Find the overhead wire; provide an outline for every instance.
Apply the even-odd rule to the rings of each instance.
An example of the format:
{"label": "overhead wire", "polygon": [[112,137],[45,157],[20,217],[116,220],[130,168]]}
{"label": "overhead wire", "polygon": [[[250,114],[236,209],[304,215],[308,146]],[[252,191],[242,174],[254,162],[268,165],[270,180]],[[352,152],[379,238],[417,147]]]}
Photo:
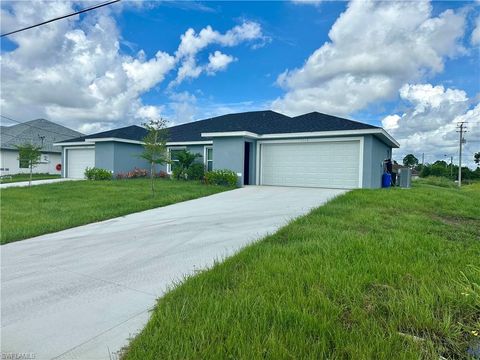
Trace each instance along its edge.
{"label": "overhead wire", "polygon": [[4,37],[7,36],[27,30],[47,24],[56,21],[69,17],[83,13],[102,7],[115,3],[122,1],[120,0],[113,0],[111,1],[107,1],[78,11],[58,17],[29,26],[12,31],[9,32],[4,34],[1,34],[0,37]]}

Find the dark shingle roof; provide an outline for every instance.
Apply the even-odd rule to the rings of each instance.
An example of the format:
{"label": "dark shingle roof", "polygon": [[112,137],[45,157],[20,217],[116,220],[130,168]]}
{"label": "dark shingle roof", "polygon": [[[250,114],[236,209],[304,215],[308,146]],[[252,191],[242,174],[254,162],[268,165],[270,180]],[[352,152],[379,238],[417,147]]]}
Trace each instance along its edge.
{"label": "dark shingle roof", "polygon": [[86,139],[105,138],[116,138],[132,140],[142,141],[145,136],[146,136],[147,132],[145,128],[135,125],[125,127],[111,130],[84,136],[79,137],[71,139],[67,141],[61,141],[64,142],[80,142]]}
{"label": "dark shingle roof", "polygon": [[84,134],[45,119],[37,119],[10,126],[1,126],[0,131],[0,147],[3,149],[8,149],[17,150],[16,145],[22,145],[26,143],[30,143],[37,146],[41,146],[43,137],[43,146],[42,151],[47,152],[55,152],[60,153],[61,149],[53,146],[53,143],[67,140]]}
{"label": "dark shingle roof", "polygon": [[[269,110],[267,111],[259,111],[229,114],[207,119],[192,122],[175,126],[169,128],[169,141],[174,142],[200,141],[205,140],[200,133],[219,132],[246,131],[262,135],[263,134],[295,133],[323,131],[373,129],[378,127],[325,114],[314,112],[295,117],[291,117]],[[112,137],[133,140],[142,140],[146,134],[146,129],[135,125],[103,132],[71,140],[72,141],[82,141],[85,139]]]}

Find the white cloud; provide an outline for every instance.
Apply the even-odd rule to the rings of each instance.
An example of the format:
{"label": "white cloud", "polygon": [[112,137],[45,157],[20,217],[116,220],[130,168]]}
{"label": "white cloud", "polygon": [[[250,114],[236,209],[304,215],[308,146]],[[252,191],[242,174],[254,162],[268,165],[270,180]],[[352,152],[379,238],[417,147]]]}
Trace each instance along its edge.
{"label": "white cloud", "polygon": [[475,27],[473,31],[472,30],[471,39],[471,44],[475,46],[480,45],[480,15],[476,18]]}
{"label": "white cloud", "polygon": [[262,33],[261,27],[258,23],[246,21],[234,27],[223,34],[215,30],[210,26],[205,27],[197,34],[194,29],[190,28],[181,36],[181,42],[175,54],[176,58],[181,64],[175,80],[170,83],[170,88],[179,84],[189,78],[197,78],[201,73],[205,71],[212,75],[217,71],[226,69],[224,68],[235,59],[232,56],[226,55],[218,51],[209,57],[209,63],[206,65],[198,65],[196,57],[198,53],[209,46],[214,44],[226,47],[232,47],[246,41],[259,40],[264,42],[265,38]]}
{"label": "white cloud", "polygon": [[[173,101],[170,107],[144,104],[141,98],[143,94],[159,86],[173,71],[178,70],[178,78],[194,78],[207,71],[213,73],[226,68],[234,57],[215,51],[207,64],[196,65],[196,55],[210,45],[230,46],[261,37],[261,27],[256,23],[247,21],[221,34],[208,26],[197,34],[190,28],[182,37],[175,55],[160,51],[150,58],[142,50],[132,57],[121,52],[119,43],[122,38],[112,12],[117,12],[129,6],[107,7],[88,13],[81,18],[76,16],[13,35],[8,38],[18,45],[15,50],[3,52],[1,57],[2,89],[0,101],[2,113],[23,121],[40,117],[45,117],[84,132],[98,131],[145,121],[156,117],[176,106],[181,118],[191,119],[191,115],[187,115],[187,106],[182,106],[180,101]],[[72,2],[35,1],[31,2],[13,2],[1,3],[1,24],[3,32],[72,12],[78,7]]]}
{"label": "white cloud", "polygon": [[393,114],[395,115],[389,115],[382,119],[382,125],[385,130],[389,131],[393,131],[393,130],[398,128],[399,124],[398,123],[401,118],[399,115]]}
{"label": "white cloud", "polygon": [[322,2],[322,0],[291,0],[291,2],[297,5],[312,5],[317,6],[321,4]]}
{"label": "white cloud", "polygon": [[179,124],[193,121],[198,113],[197,102],[196,96],[186,91],[178,93],[172,93],[168,98],[172,101],[168,104],[169,112],[169,117],[175,124]]}
{"label": "white cloud", "polygon": [[230,63],[236,60],[233,56],[228,55],[224,54],[217,50],[213,54],[209,54],[209,58],[208,56],[209,62],[206,67],[208,74],[212,74],[218,71],[225,70]]}
{"label": "white cloud", "polygon": [[[412,153],[420,158],[422,153],[426,153],[426,162],[432,162],[443,159],[444,155],[453,156],[457,162],[458,146],[458,135],[456,131],[457,123],[461,121],[468,121],[469,132],[466,137],[480,139],[480,125],[478,121],[480,117],[480,103],[471,109],[471,101],[463,90],[453,89],[446,89],[442,86],[433,86],[429,84],[406,84],[400,90],[400,97],[407,103],[407,110],[400,115],[396,114],[389,115],[382,120],[382,124],[400,143],[401,147],[397,152],[397,160],[401,160],[405,154]],[[470,167],[474,166],[472,157],[466,150],[465,155],[466,162]]]}
{"label": "white cloud", "polygon": [[443,71],[445,57],[452,57],[465,51],[459,41],[465,32],[465,15],[448,10],[435,17],[431,17],[431,5],[427,2],[379,2],[368,0],[366,1],[352,1],[345,12],[336,20],[329,33],[330,41],[325,43],[310,56],[302,67],[292,70],[287,70],[277,78],[277,83],[286,90],[286,95],[273,101],[272,108],[290,114],[297,114],[315,110],[340,115],[346,115],[364,108],[375,101],[394,98],[401,84]]}

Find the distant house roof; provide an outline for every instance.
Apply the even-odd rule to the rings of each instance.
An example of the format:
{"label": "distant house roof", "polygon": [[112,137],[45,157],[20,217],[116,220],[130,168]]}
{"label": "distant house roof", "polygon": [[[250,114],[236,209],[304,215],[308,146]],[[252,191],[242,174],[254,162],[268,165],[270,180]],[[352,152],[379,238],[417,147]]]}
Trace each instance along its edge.
{"label": "distant house roof", "polygon": [[[297,133],[310,132],[339,131],[369,129],[379,129],[378,127],[337,117],[316,112],[310,113],[295,117],[291,117],[269,110],[267,111],[259,111],[229,114],[192,122],[171,127],[168,129],[170,142],[179,142],[198,141],[207,140],[200,134],[215,132],[225,132],[246,131],[261,135],[266,134]],[[140,141],[145,137],[147,131],[142,127],[135,125],[85,136],[69,140],[73,142],[83,141],[87,139],[104,138],[117,138]]]}
{"label": "distant house roof", "polygon": [[51,152],[60,153],[61,149],[53,146],[54,143],[68,140],[76,137],[83,136],[83,134],[45,119],[36,119],[19,124],[8,126],[0,126],[0,148],[16,150],[16,145],[22,145],[28,143],[38,146],[42,146],[42,136],[43,138],[43,152]]}

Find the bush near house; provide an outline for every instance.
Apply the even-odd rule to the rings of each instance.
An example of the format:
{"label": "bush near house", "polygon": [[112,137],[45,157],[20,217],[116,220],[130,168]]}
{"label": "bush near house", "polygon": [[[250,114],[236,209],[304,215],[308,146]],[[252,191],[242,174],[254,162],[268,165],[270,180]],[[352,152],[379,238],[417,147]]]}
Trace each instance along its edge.
{"label": "bush near house", "polygon": [[235,172],[227,169],[223,169],[219,170],[215,170],[205,173],[205,183],[208,184],[213,185],[232,186],[236,186],[237,182],[237,176]]}
{"label": "bush near house", "polygon": [[145,169],[137,168],[136,167],[131,171],[126,173],[122,173],[120,172],[116,174],[116,178],[119,179],[128,179],[139,178],[143,178],[147,177],[148,173],[149,172]]}
{"label": "bush near house", "polygon": [[162,170],[163,171],[161,171],[156,174],[155,173],[155,177],[164,179],[166,178],[170,178],[170,175],[166,172]]}
{"label": "bush near house", "polygon": [[86,168],[85,173],[84,172],[85,176],[88,180],[110,180],[112,179],[112,175],[110,171],[105,169],[97,168],[93,167],[95,168]]}
{"label": "bush near house", "polygon": [[199,163],[194,163],[188,168],[187,173],[187,179],[190,180],[203,180],[205,175],[205,168],[203,164]]}

